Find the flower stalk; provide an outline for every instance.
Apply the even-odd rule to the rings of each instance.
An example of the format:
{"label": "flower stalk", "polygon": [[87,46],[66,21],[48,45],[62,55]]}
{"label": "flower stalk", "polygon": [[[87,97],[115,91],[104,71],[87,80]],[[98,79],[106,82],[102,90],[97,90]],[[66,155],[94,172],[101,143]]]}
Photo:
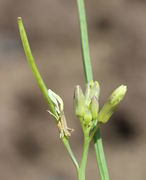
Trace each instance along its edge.
{"label": "flower stalk", "polygon": [[[83,62],[84,68],[84,72],[85,80],[86,84],[90,82],[93,78],[92,71],[92,69],[90,61],[89,49],[88,40],[88,36],[86,20],[85,9],[84,0],[77,0],[78,7],[79,21],[80,26],[81,42]],[[104,166],[103,167],[107,170],[105,171],[108,172],[105,160],[103,148],[101,136],[100,135],[100,130],[98,127],[98,139],[96,132],[93,137],[94,147],[97,161],[99,169],[101,169],[102,164],[104,164]],[[109,180],[109,176],[106,172],[106,177],[104,174],[104,171],[100,171],[100,174],[101,180]],[[104,157],[104,161],[103,161],[97,159],[101,159],[101,157]],[[103,179],[104,175],[105,176],[106,179]],[[101,146],[102,148],[100,148]]]}
{"label": "flower stalk", "polygon": [[88,131],[84,131],[84,141],[83,150],[82,157],[78,173],[78,180],[85,180],[86,165],[87,163],[88,152],[90,143],[89,136],[89,132]]}

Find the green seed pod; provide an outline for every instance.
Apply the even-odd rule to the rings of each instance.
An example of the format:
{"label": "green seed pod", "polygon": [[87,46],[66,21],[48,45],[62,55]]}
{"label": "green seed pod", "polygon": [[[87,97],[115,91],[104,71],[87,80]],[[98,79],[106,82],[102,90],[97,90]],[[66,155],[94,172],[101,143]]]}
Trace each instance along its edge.
{"label": "green seed pod", "polygon": [[86,126],[88,126],[92,120],[92,115],[90,110],[86,109],[84,116],[84,122]]}
{"label": "green seed pod", "polygon": [[120,86],[115,90],[114,91],[111,95],[108,100],[103,107],[99,113],[98,118],[98,122],[105,123],[107,122],[113,113],[116,109],[117,107],[124,97],[126,93],[127,89],[127,87],[123,85]]}
{"label": "green seed pod", "polygon": [[91,100],[90,107],[90,108],[92,115],[92,119],[97,119],[98,116],[99,104],[97,99],[94,95]]}
{"label": "green seed pod", "polygon": [[78,86],[80,85],[76,86],[74,93],[74,105],[75,115],[79,117],[83,117],[85,112],[85,99],[84,95],[80,86]]}

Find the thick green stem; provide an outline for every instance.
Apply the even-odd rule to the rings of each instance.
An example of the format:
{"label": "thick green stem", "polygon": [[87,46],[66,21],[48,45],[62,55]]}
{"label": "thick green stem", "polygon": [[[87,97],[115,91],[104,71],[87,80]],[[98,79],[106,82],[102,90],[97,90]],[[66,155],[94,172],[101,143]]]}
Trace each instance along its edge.
{"label": "thick green stem", "polygon": [[87,161],[88,153],[90,142],[89,136],[89,132],[84,132],[84,141],[83,150],[81,162],[80,167],[78,173],[78,180],[85,180],[85,174]]}
{"label": "thick green stem", "polygon": [[[80,27],[81,39],[82,53],[84,69],[85,82],[87,83],[91,81],[93,79],[91,63],[90,64],[90,59],[88,43],[88,36],[87,29],[86,18],[85,11],[84,0],[77,0],[78,8],[79,19]],[[101,180],[109,180],[108,172],[107,167],[105,162],[105,158],[103,149],[102,140],[100,134],[100,129],[98,129],[98,137],[97,139],[97,134],[96,132],[93,138],[94,142],[94,147],[97,160],[100,172],[100,174]],[[104,170],[101,170],[102,169]]]}

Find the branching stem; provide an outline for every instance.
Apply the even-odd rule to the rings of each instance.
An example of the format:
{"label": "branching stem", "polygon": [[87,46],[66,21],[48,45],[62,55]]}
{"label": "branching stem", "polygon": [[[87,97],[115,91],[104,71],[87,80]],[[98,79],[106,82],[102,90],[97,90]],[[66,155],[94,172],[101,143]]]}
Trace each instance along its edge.
{"label": "branching stem", "polygon": [[[91,63],[90,62],[89,48],[88,41],[88,34],[87,29],[86,18],[85,11],[84,0],[77,0],[78,8],[79,20],[80,28],[81,38],[82,56],[84,68],[84,72],[85,80],[86,84],[92,80],[93,79]],[[100,129],[98,127],[98,131],[94,132],[93,140],[94,142],[94,147],[97,161],[100,173],[100,176],[101,180],[109,180],[108,170],[107,169],[104,153],[103,148],[102,141],[100,133]]]}

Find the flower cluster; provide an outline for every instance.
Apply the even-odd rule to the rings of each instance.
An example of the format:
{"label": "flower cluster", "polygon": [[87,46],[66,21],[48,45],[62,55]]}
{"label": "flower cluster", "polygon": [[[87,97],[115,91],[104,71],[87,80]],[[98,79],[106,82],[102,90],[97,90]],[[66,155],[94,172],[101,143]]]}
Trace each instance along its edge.
{"label": "flower cluster", "polygon": [[84,95],[80,86],[76,86],[74,96],[74,103],[75,115],[80,119],[81,125],[82,125],[86,128],[93,129],[96,125],[98,120],[97,120],[99,108],[98,97],[99,99],[100,88],[98,83],[96,80],[95,82],[91,81],[91,82],[87,84],[85,95]]}
{"label": "flower cluster", "polygon": [[99,112],[99,99],[100,89],[99,84],[96,80],[95,82],[92,81],[88,83],[86,87],[85,96],[80,86],[76,86],[74,94],[74,104],[75,114],[80,120],[80,122],[83,128],[87,128],[90,130],[91,130],[98,124],[106,123],[109,119],[117,107],[120,102],[124,97],[126,93],[127,89],[127,87],[123,85],[119,86],[116,90],[115,89],[101,110]]}

